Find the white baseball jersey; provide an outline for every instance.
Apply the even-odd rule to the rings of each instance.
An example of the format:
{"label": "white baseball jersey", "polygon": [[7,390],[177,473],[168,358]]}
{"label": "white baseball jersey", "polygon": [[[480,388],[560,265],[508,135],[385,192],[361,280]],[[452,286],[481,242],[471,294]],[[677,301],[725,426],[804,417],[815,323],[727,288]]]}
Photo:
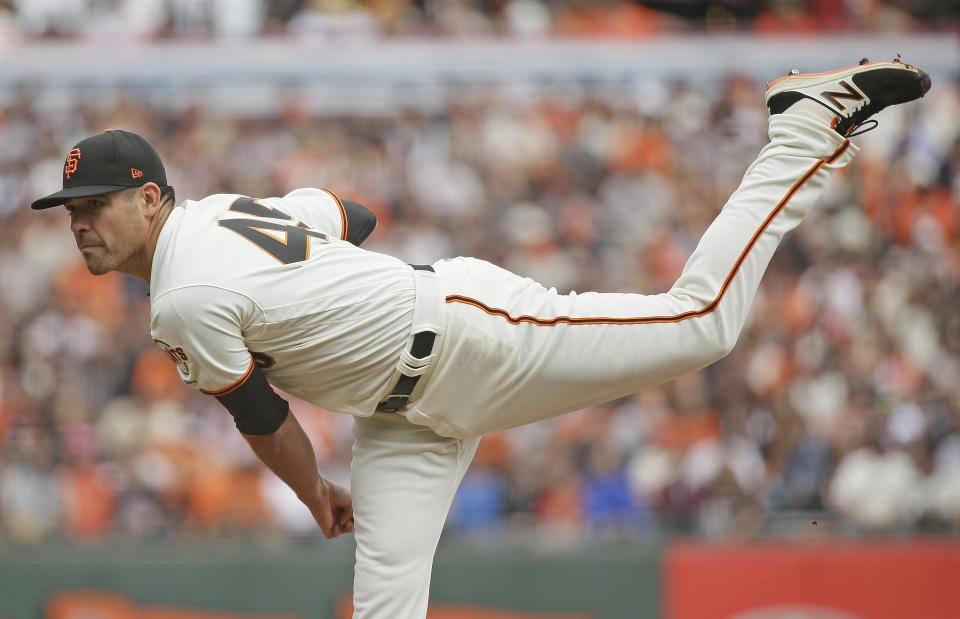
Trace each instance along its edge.
{"label": "white baseball jersey", "polygon": [[257,363],[272,385],[329,410],[364,416],[372,413],[389,385],[410,330],[415,298],[412,268],[396,258],[359,249],[346,241],[348,220],[340,200],[322,189],[298,189],[281,198],[254,199],[234,194],[216,194],[197,201],[186,201],[173,209],[160,234],[153,260],[150,286],[152,338],[175,360],[182,379],[189,385],[211,395],[223,395],[242,383]]}

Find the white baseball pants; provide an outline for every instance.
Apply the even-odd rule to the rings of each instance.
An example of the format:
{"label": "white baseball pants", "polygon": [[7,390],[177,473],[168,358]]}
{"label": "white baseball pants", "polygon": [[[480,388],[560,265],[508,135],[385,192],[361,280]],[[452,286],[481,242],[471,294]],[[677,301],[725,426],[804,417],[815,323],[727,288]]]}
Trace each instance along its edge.
{"label": "white baseball pants", "polygon": [[352,479],[357,545],[354,618],[409,619],[425,617],[433,556],[450,504],[482,434],[537,421],[621,397],[702,368],[727,354],[736,343],[765,268],[784,234],[798,225],[815,204],[833,169],[847,165],[857,149],[830,129],[804,117],[782,113],[769,119],[769,143],[749,168],[741,184],[703,236],[671,291],[656,295],[588,293],[564,295],[478,259],[459,258],[434,264],[436,283],[439,321],[435,357],[424,371],[407,410],[357,419]]}

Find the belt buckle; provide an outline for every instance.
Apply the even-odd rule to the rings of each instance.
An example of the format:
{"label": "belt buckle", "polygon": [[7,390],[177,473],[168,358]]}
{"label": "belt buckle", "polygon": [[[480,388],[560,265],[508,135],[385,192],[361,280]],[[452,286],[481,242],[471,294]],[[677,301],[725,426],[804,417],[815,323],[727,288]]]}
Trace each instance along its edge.
{"label": "belt buckle", "polygon": [[381,412],[395,412],[403,408],[409,399],[409,394],[391,394],[378,404],[376,411]]}
{"label": "belt buckle", "polygon": [[[380,412],[395,412],[405,407],[409,401],[411,395],[421,376],[420,374],[410,375],[402,373],[388,396],[377,405],[376,410]],[[425,359],[432,353],[436,338],[436,333],[431,331],[422,331],[415,334],[409,353],[413,357],[417,359]]]}

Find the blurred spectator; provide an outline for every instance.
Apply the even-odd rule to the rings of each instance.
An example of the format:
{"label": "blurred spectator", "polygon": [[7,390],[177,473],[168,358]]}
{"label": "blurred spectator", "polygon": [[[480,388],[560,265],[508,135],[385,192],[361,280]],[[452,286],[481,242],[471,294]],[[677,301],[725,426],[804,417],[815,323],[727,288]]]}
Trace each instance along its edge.
{"label": "blurred spectator", "polygon": [[503,433],[486,436],[482,440],[472,463],[461,483],[447,519],[445,530],[454,535],[483,538],[502,533],[507,507],[508,489],[505,473],[510,464],[510,457]]}
{"label": "blurred spectator", "polygon": [[378,25],[375,21],[375,16],[350,0],[309,0],[286,24],[286,32],[297,37],[312,37],[335,41],[343,41],[351,44],[377,38]]}
{"label": "blurred spectator", "polygon": [[658,14],[654,11],[635,3],[618,0],[570,0],[558,17],[554,26],[556,34],[560,36],[568,36],[584,38],[597,37],[621,37],[636,38],[648,36],[659,32],[662,28]]}
{"label": "blurred spectator", "polygon": [[891,446],[884,440],[872,434],[866,437],[867,443],[851,451],[840,459],[829,489],[830,503],[850,524],[868,531],[886,531],[904,529],[913,523],[918,517],[914,507],[923,504],[917,501],[921,474],[908,452]]}
{"label": "blurred spectator", "polygon": [[617,536],[621,537],[634,536],[650,525],[650,515],[641,496],[634,494],[631,487],[624,454],[607,440],[597,440],[587,447],[586,461],[583,472],[584,482],[582,490],[583,495],[585,527],[595,537]]}

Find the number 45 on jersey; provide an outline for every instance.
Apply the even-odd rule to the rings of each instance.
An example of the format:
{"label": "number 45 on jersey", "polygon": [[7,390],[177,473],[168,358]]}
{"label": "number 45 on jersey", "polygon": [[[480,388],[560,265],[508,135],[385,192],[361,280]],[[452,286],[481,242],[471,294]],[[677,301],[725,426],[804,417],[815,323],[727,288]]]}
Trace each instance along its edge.
{"label": "number 45 on jersey", "polygon": [[[263,219],[225,218],[218,221],[219,226],[229,229],[243,237],[284,264],[289,264],[304,261],[309,257],[310,241],[311,237],[329,240],[328,235],[311,229],[301,222],[294,224],[284,224]],[[260,218],[294,221],[293,217],[275,208],[263,205],[251,198],[239,198],[230,207],[230,211],[243,213]]]}

